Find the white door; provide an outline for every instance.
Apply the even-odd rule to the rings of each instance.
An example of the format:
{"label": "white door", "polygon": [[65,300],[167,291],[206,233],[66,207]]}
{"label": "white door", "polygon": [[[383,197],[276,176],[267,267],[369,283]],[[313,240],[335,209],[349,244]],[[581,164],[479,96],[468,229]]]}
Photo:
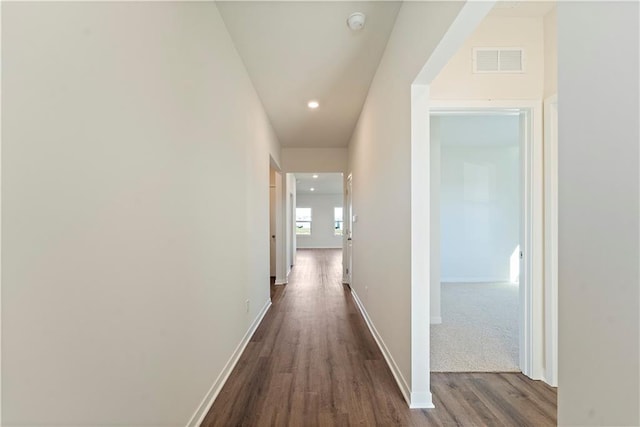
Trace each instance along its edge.
{"label": "white door", "polygon": [[270,228],[269,232],[270,248],[270,276],[275,278],[276,274],[276,211],[275,213],[276,205],[276,190],[275,186],[270,186]]}

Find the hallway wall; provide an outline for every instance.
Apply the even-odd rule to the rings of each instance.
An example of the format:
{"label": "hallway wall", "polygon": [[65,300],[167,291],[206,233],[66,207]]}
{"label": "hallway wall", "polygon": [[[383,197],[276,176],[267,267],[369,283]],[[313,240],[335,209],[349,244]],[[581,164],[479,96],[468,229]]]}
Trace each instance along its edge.
{"label": "hallway wall", "polygon": [[[638,2],[559,2],[558,6],[559,180],[559,266],[558,293],[559,309],[558,424],[567,426],[640,425],[640,280],[639,273],[640,251],[640,157],[639,97],[640,9]],[[593,26],[595,16],[599,25]]]}
{"label": "hallway wall", "polygon": [[282,167],[286,172],[327,173],[345,173],[347,166],[348,152],[346,148],[339,147],[329,148],[302,148],[284,147],[282,150]]}
{"label": "hallway wall", "polygon": [[349,146],[349,170],[353,175],[353,212],[358,218],[353,228],[353,289],[358,295],[397,367],[405,393],[411,389],[411,229],[410,207],[411,157],[411,84],[461,8],[463,2],[404,2],[377,72]]}
{"label": "hallway wall", "polygon": [[2,4],[2,209],[2,425],[186,425],[269,298],[269,189],[269,155],[279,160],[279,147],[258,98],[213,3],[155,2],[19,2]]}

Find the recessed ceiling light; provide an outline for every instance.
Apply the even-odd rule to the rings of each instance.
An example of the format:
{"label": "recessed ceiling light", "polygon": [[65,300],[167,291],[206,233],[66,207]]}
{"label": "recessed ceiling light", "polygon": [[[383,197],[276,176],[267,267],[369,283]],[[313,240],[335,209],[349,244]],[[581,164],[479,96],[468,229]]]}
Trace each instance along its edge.
{"label": "recessed ceiling light", "polygon": [[315,188],[311,187],[310,190],[310,191],[314,192],[312,191],[315,191]]}
{"label": "recessed ceiling light", "polygon": [[319,107],[319,102],[314,100],[308,102],[308,107],[311,109],[315,109]]}
{"label": "recessed ceiling light", "polygon": [[316,174],[315,173],[312,177],[315,179],[317,179],[319,176]]}

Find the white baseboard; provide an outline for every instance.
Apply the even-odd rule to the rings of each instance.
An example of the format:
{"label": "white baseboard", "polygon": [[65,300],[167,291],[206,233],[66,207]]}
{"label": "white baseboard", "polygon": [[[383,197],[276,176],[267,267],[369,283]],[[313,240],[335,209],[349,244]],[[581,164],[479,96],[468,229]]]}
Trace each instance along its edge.
{"label": "white baseboard", "polygon": [[342,249],[343,247],[341,242],[340,245],[323,245],[303,246],[297,246],[297,249]]}
{"label": "white baseboard", "polygon": [[509,278],[493,277],[441,277],[441,283],[500,283],[504,283],[509,282]]}
{"label": "white baseboard", "polygon": [[274,284],[275,285],[286,285],[288,282],[288,277],[280,278],[276,277]]}
{"label": "white baseboard", "polygon": [[227,380],[230,374],[236,365],[240,357],[244,351],[255,331],[262,321],[271,305],[271,300],[269,299],[259,313],[229,359],[222,371],[209,390],[193,415],[187,424],[187,427],[197,427],[201,424]]}
{"label": "white baseboard", "polygon": [[[352,288],[351,294],[377,344],[381,351],[408,405],[413,408],[411,391],[399,368],[391,355],[382,338],[376,329],[361,301],[354,290]],[[424,407],[434,407],[432,406],[421,406]]]}
{"label": "white baseboard", "polygon": [[438,316],[439,317],[431,317],[430,320],[430,324],[441,324],[442,322],[442,317]]}
{"label": "white baseboard", "polygon": [[411,401],[410,405],[409,405],[411,409],[424,409],[435,408],[432,399],[432,392],[425,392],[421,393],[411,393]]}

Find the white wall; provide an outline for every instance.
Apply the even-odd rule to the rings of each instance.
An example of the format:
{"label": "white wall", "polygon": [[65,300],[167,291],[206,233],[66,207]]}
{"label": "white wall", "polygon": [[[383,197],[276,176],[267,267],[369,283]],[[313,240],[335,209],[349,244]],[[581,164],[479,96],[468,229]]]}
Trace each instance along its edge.
{"label": "white wall", "polygon": [[302,208],[306,207],[312,209],[312,221],[311,236],[297,235],[297,248],[342,248],[343,239],[342,236],[336,236],[334,232],[334,207],[343,207],[343,194],[297,194],[297,207]]}
{"label": "white wall", "polygon": [[[440,235],[438,250],[441,264],[440,277],[443,282],[479,282],[510,281],[510,259],[519,243],[520,211],[520,158],[519,147],[520,121],[519,116],[490,114],[482,115],[436,115],[431,116],[431,144],[439,147],[439,178],[439,221],[437,225]],[[432,205],[438,205],[432,196]]]}
{"label": "white wall", "polygon": [[519,243],[519,189],[520,182],[519,171],[519,146],[489,147],[449,146],[445,141],[445,136],[441,148],[441,191],[440,195],[441,223],[441,282],[491,282],[495,281],[508,282],[510,278],[510,258]]}
{"label": "white wall", "polygon": [[312,173],[342,173],[346,171],[347,167],[348,152],[346,148],[290,148],[282,148],[282,168],[287,172]]}
{"label": "white wall", "polygon": [[543,20],[544,30],[544,97],[545,99],[557,93],[558,77],[558,66],[557,33],[557,8],[555,7],[545,15]]}
{"label": "white wall", "polygon": [[[279,161],[278,146],[259,100],[213,3],[150,2],[16,3],[2,4],[3,106],[2,163],[2,317],[2,425],[186,425],[269,298],[269,246],[269,154]],[[247,298],[252,306],[245,312]]]}
{"label": "white wall", "polygon": [[639,317],[640,203],[639,118],[639,6],[637,2],[604,2],[558,2],[559,179],[559,353],[558,420],[560,425],[588,426],[619,425],[640,426]]}
{"label": "white wall", "polygon": [[374,326],[388,351],[404,392],[412,391],[411,352],[411,188],[411,85],[419,72],[462,6],[460,2],[404,2],[377,72],[349,146],[349,170],[353,175],[353,209],[358,218],[353,230],[353,273],[352,288],[362,302]]}
{"label": "white wall", "polygon": [[[430,99],[467,100],[479,100],[498,99],[502,100],[523,99],[540,99],[543,90],[544,68],[544,43],[542,18],[488,16],[479,26],[433,81],[430,87]],[[522,47],[525,51],[525,72],[510,74],[473,74],[472,50],[479,47]]]}

